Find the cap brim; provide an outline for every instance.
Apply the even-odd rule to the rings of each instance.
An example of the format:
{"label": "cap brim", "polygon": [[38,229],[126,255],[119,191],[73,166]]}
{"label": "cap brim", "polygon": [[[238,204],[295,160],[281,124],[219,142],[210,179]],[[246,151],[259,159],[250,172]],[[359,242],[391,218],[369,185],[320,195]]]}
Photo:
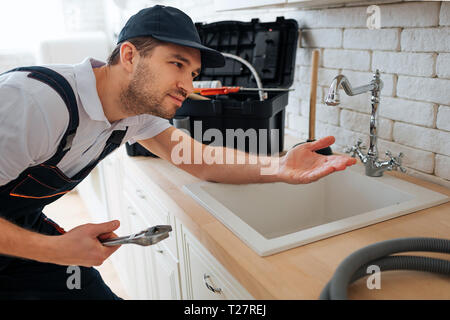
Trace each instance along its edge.
{"label": "cap brim", "polygon": [[194,48],[200,50],[201,54],[202,67],[214,68],[221,67],[225,66],[225,59],[223,55],[219,52],[215,50],[202,45],[196,42],[186,40],[182,39],[176,39],[162,36],[152,35],[152,37],[158,40],[172,43],[183,46]]}

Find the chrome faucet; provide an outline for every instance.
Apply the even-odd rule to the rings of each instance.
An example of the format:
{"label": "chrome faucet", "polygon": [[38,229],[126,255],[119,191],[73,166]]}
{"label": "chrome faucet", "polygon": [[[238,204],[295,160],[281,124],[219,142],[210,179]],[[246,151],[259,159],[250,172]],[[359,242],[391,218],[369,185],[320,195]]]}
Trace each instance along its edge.
{"label": "chrome faucet", "polygon": [[352,96],[371,91],[371,103],[372,109],[370,121],[370,142],[369,149],[366,155],[361,151],[367,148],[362,145],[362,141],[358,140],[354,146],[345,149],[345,153],[350,153],[352,157],[358,156],[364,165],[367,176],[378,177],[382,176],[384,171],[388,170],[389,171],[399,169],[402,173],[407,171],[401,166],[403,155],[401,152],[397,157],[392,156],[391,152],[385,151],[390,160],[382,161],[378,160],[377,137],[377,113],[380,101],[380,93],[383,86],[383,82],[380,78],[380,74],[377,69],[370,84],[354,88],[353,89],[345,75],[337,75],[333,80],[326,98],[325,103],[328,105],[335,106],[340,103],[340,97],[339,90],[341,86],[347,95]]}

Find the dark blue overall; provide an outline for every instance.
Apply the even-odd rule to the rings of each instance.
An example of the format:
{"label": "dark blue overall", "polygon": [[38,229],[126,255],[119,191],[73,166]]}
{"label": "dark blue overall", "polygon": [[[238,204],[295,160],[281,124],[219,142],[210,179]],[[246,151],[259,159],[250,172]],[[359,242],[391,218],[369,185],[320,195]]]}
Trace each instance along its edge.
{"label": "dark blue overall", "polygon": [[[58,236],[65,232],[62,228],[45,216],[42,211],[46,205],[56,200],[79,184],[101,160],[120,145],[127,130],[115,130],[109,138],[100,156],[83,169],[72,178],[67,177],[57,166],[60,161],[69,150],[79,122],[77,102],[73,91],[66,79],[55,71],[42,67],[25,67],[14,69],[7,72],[29,72],[28,77],[44,82],[55,90],[62,98],[68,109],[70,118],[68,127],[54,155],[48,160],[38,165],[30,167],[21,173],[18,178],[0,187],[0,216],[24,228],[43,234]],[[0,299],[119,299],[103,281],[98,271],[93,268],[80,267],[81,273],[81,288],[68,289],[67,281],[73,272],[69,272],[67,266],[39,262],[10,256],[0,255]]]}

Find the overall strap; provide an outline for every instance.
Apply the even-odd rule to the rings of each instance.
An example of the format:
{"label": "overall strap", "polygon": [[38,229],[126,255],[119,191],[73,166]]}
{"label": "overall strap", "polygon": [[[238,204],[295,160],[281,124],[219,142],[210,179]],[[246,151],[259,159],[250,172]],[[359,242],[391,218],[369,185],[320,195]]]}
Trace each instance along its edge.
{"label": "overall strap", "polygon": [[98,158],[98,162],[100,161],[121,145],[122,141],[124,138],[128,129],[126,126],[125,130],[116,130],[112,132],[105,145],[105,147],[102,152]]}
{"label": "overall strap", "polygon": [[122,141],[124,138],[128,129],[126,126],[125,130],[116,130],[112,132],[112,133],[106,142],[105,146],[101,153],[97,158],[92,161],[82,170],[71,178],[75,180],[84,179],[96,165],[108,155],[121,145]]}
{"label": "overall strap", "polygon": [[73,90],[70,84],[62,75],[51,69],[40,66],[32,66],[28,67],[21,67],[10,70],[3,74],[20,71],[25,72],[29,72],[28,77],[38,80],[52,87],[62,98],[69,112],[69,125],[62,139],[54,156],[44,163],[55,166],[56,166],[64,156],[70,149],[79,123],[79,119],[77,101]]}

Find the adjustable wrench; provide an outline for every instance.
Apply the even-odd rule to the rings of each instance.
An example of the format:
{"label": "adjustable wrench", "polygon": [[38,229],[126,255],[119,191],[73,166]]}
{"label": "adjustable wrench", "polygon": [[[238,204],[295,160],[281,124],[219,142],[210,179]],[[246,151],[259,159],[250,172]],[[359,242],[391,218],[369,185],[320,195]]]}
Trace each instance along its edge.
{"label": "adjustable wrench", "polygon": [[171,225],[158,225],[149,228],[138,233],[127,236],[108,239],[104,240],[100,240],[104,246],[113,246],[132,243],[137,244],[143,246],[147,246],[155,244],[169,237],[169,232],[173,231]]}

